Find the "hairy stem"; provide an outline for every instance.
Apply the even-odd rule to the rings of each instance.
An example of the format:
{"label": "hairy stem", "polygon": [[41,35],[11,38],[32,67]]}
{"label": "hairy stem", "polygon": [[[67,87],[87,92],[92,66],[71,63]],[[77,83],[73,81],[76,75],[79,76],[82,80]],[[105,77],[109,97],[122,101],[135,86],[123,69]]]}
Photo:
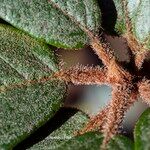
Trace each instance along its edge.
{"label": "hairy stem", "polygon": [[94,51],[102,61],[105,66],[108,67],[112,59],[113,58],[114,58],[112,50],[109,49],[111,48],[108,48],[106,44],[101,44],[99,39],[97,38],[92,37],[94,38],[92,38],[91,36],[91,43],[90,43]]}
{"label": "hairy stem", "polygon": [[125,22],[126,26],[127,34],[132,34],[132,27],[131,20],[129,16],[128,7],[128,2],[129,1],[125,0],[120,1],[122,2],[122,6],[125,14]]}
{"label": "hairy stem", "polygon": [[133,34],[133,30],[131,20],[129,16],[128,5],[128,4],[127,0],[122,0],[122,3],[123,9],[125,13],[125,17],[126,31],[125,37],[132,52],[135,56],[135,64],[138,70],[139,69],[140,69],[143,63],[145,58],[146,58],[146,51],[147,51],[141,43],[139,43]]}
{"label": "hairy stem", "polygon": [[105,121],[107,112],[108,111],[108,107],[106,107],[100,111],[97,115],[91,118],[90,119],[90,120],[86,125],[80,132],[79,130],[79,134],[85,134],[83,133],[88,132],[96,129],[97,128],[100,130],[102,126],[102,125]]}
{"label": "hairy stem", "polygon": [[141,97],[144,102],[146,102],[150,107],[150,80],[148,80],[144,79],[143,81],[139,83],[139,92]]}
{"label": "hairy stem", "polygon": [[[105,147],[107,143],[110,139],[111,138],[116,134],[118,134],[119,130],[119,128],[123,120],[125,113],[129,108],[135,101],[136,100],[135,97],[131,97],[133,91],[132,90],[132,86],[128,84],[123,84],[125,85],[121,85],[114,88],[112,92],[112,99],[111,101],[108,110],[109,108],[106,118],[106,122],[103,127],[104,138],[103,142],[102,147]],[[131,99],[132,98],[134,99]]]}
{"label": "hairy stem", "polygon": [[129,33],[128,32],[125,36],[126,39],[128,43],[128,45],[130,48],[132,52],[135,56],[135,64],[137,68],[138,69],[140,69],[141,68],[144,61],[147,55],[147,51],[146,47],[145,49],[143,45],[139,43],[133,35]]}
{"label": "hairy stem", "polygon": [[66,70],[62,70],[55,73],[54,76],[55,77],[58,79],[68,82],[70,82],[76,85],[91,85],[95,84],[99,85],[103,84],[107,84],[107,80],[106,82],[107,76],[107,70],[105,68],[95,67],[80,66],[76,66]]}

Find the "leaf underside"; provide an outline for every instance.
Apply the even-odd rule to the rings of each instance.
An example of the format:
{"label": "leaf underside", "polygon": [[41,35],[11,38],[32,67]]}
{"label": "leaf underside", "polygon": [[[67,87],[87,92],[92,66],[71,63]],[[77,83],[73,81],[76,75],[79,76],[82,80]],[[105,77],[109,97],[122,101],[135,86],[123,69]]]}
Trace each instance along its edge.
{"label": "leaf underside", "polygon": [[[127,5],[128,17],[129,17],[131,22],[131,26],[130,27],[133,33],[133,34],[139,42],[145,45],[145,47],[150,48],[150,8],[150,4],[149,0],[138,0],[140,1],[134,0],[124,0],[127,1]],[[126,33],[126,20],[125,11],[122,5],[122,1],[118,0],[114,0],[114,4],[116,8],[117,14],[117,18],[115,28],[116,31],[122,34]]]}
{"label": "leaf underside", "polygon": [[[0,3],[0,17],[18,28],[27,32],[33,36],[46,42],[57,47],[68,48],[79,48],[83,46],[88,43],[88,39],[86,35],[80,27],[78,23],[82,25],[89,30],[93,32],[98,32],[99,27],[100,23],[100,13],[98,5],[96,0],[87,1],[85,0],[70,0],[66,1],[60,0],[59,1],[55,0],[34,0],[30,1],[10,0],[2,0]],[[54,4],[58,4],[58,8],[55,7]],[[67,14],[62,13],[62,10],[66,12]],[[73,20],[69,17],[67,16],[72,16]]]}
{"label": "leaf underside", "polygon": [[[58,70],[57,68],[56,59],[53,52],[49,48],[49,47],[41,42],[39,42],[18,30],[8,26],[9,25],[2,25],[1,23],[0,28],[0,149],[11,149],[20,142],[28,136],[35,130],[45,123],[49,119],[54,116],[55,113],[60,107],[63,103],[63,99],[66,89],[66,87],[64,83],[56,80],[44,82],[39,82],[39,80],[47,76],[50,76],[52,72]],[[36,81],[33,84],[29,82],[28,81],[32,80]]]}
{"label": "leaf underside", "polygon": [[135,127],[134,132],[135,146],[135,150],[149,150],[150,148],[150,141],[149,143],[150,139],[150,109],[147,109],[141,116],[138,121]]}
{"label": "leaf underside", "polygon": [[66,143],[68,140],[75,136],[75,132],[79,131],[80,130],[84,127],[85,123],[87,123],[88,119],[83,113],[79,112],[78,112],[73,116],[61,126],[61,127],[54,131],[46,138],[42,141],[36,144],[32,147],[31,146],[30,150],[36,150],[38,149],[43,150],[50,149],[48,150],[52,150],[56,149],[55,150],[60,148],[62,144]]}
{"label": "leaf underside", "polygon": [[86,133],[83,135],[75,137],[68,141],[62,145],[56,150],[65,150],[63,149],[68,150],[90,150],[88,149],[93,150],[99,150],[100,148],[101,142],[102,144],[102,139],[103,139],[101,134],[96,132],[89,132],[87,133]]}
{"label": "leaf underside", "polygon": [[128,138],[124,136],[120,135],[119,136],[115,136],[115,137],[111,139],[107,147],[108,149],[109,150],[133,150],[134,148],[134,143]]}
{"label": "leaf underside", "polygon": [[[82,135],[74,137],[66,142],[66,143],[63,144],[59,147],[55,149],[57,150],[64,150],[62,149],[69,150],[100,150],[101,148],[100,149],[103,139],[103,137],[101,133],[95,132],[90,132],[86,133]],[[107,147],[107,150],[133,150],[133,145],[132,141],[131,141],[127,138],[123,136],[117,136],[113,138],[110,142]]]}

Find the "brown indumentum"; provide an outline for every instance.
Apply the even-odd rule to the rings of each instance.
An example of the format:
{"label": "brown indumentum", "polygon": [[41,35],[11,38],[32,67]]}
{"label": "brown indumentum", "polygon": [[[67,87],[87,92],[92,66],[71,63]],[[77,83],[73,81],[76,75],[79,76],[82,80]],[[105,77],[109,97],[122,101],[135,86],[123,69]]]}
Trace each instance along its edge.
{"label": "brown indumentum", "polygon": [[[105,66],[108,68],[91,67],[87,67],[79,66],[71,68],[67,70],[62,70],[59,72],[55,74],[58,78],[67,82],[70,82],[74,84],[87,84],[85,85],[94,84],[100,85],[105,84],[111,86],[113,90],[112,91],[112,99],[106,108],[105,108],[101,111],[96,116],[91,118],[91,119],[87,125],[79,134],[83,134],[84,133],[92,130],[97,129],[101,130],[104,134],[104,138],[103,145],[104,147],[109,140],[109,139],[113,137],[114,135],[119,133],[119,129],[124,117],[125,113],[136,100],[139,93],[141,97],[147,102],[150,97],[150,84],[149,80],[143,79],[142,81],[142,77],[137,76],[138,72],[135,68],[134,70],[136,71],[131,73],[126,70],[112,57],[108,66]],[[104,59],[104,61],[108,60],[109,59]],[[97,52],[100,49],[96,49]]]}
{"label": "brown indumentum", "polygon": [[[123,120],[125,113],[130,107],[137,99],[138,94],[147,101],[148,100],[147,95],[149,95],[149,91],[145,92],[149,85],[147,80],[143,83],[142,79],[145,77],[141,75],[141,70],[140,70],[145,59],[147,54],[145,53],[146,49],[142,44],[137,41],[133,33],[132,25],[127,6],[127,0],[122,1],[122,6],[125,13],[126,30],[126,34],[124,36],[126,39],[129,47],[134,57],[134,66],[132,69],[132,73],[125,69],[119,64],[114,55],[110,47],[106,44],[102,42],[98,36],[94,34],[84,26],[77,21],[69,14],[62,10],[60,11],[66,15],[74,22],[87,34],[90,39],[90,44],[93,50],[98,56],[102,61],[105,66],[104,69],[88,67],[74,67],[67,70],[62,70],[54,75],[56,77],[67,82],[71,82],[74,84],[85,84],[83,85],[95,84],[99,85],[106,84],[112,87],[112,99],[108,105],[98,115],[91,119],[91,120],[84,129],[80,132],[81,134],[85,132],[93,130],[94,128],[98,128],[104,133],[103,148],[109,140],[109,139],[119,132],[119,128]],[[55,6],[56,8],[60,8],[56,3]]]}
{"label": "brown indumentum", "polygon": [[[58,16],[53,18],[54,20],[60,22],[61,15],[65,16],[67,21],[62,22],[63,26],[59,27],[57,23],[58,28],[56,36],[57,41],[61,37],[60,41],[64,41],[68,44],[68,37],[62,29],[68,25],[68,20],[71,22],[85,33],[89,39],[89,44],[99,59],[101,59],[104,65],[102,68],[98,67],[80,66],[78,65],[69,69],[60,69],[60,71],[56,72],[50,77],[43,77],[33,80],[25,80],[24,82],[8,85],[10,86],[1,86],[0,92],[6,92],[7,90],[11,90],[15,88],[20,88],[24,86],[32,85],[38,83],[44,83],[48,81],[57,79],[65,81],[67,84],[70,83],[77,85],[91,85],[95,84],[100,85],[104,84],[112,87],[112,98],[107,106],[100,111],[96,116],[92,117],[85,127],[78,133],[80,134],[97,129],[103,132],[104,138],[103,142],[102,147],[105,148],[108,142],[112,137],[120,132],[120,127],[126,112],[134,103],[137,99],[138,96],[140,96],[144,102],[150,104],[150,76],[141,70],[145,61],[145,60],[149,53],[143,43],[139,42],[134,33],[133,32],[132,22],[129,16],[129,12],[127,6],[127,0],[115,1],[122,3],[123,11],[125,15],[125,21],[126,31],[124,35],[122,35],[126,40],[131,53],[133,57],[132,58],[133,63],[130,69],[126,68],[118,62],[114,54],[114,52],[109,45],[103,38],[98,36],[97,31],[97,27],[93,32],[91,28],[86,24],[88,22],[83,22],[79,18],[83,16],[83,11],[80,11],[79,16],[74,15],[72,9],[76,9],[73,11],[76,12],[78,7],[72,7],[71,3],[71,9],[68,9],[69,5],[60,5],[65,3],[62,1],[47,0],[50,8],[54,9],[54,16]],[[28,28],[32,31],[32,27],[37,28],[32,25]],[[50,32],[48,36],[52,35],[56,32]],[[22,16],[20,14],[9,18],[12,18],[16,16]],[[40,34],[41,30],[35,32]],[[50,27],[54,25],[51,23]],[[9,12],[8,10],[3,12]],[[10,15],[15,13],[9,13]],[[20,20],[26,20],[25,18]],[[53,28],[54,31],[57,28]],[[65,32],[68,34],[68,30]],[[10,10],[11,12],[14,8]],[[78,31],[82,33],[79,29]],[[67,40],[63,40],[66,38]],[[47,21],[50,22],[50,20]]]}
{"label": "brown indumentum", "polygon": [[125,20],[126,32],[124,36],[126,38],[128,45],[135,56],[135,63],[137,68],[140,69],[142,66],[144,60],[147,56],[149,52],[148,53],[148,49],[143,45],[145,44],[142,44],[139,42],[138,41],[134,35],[133,32],[132,22],[130,17],[129,16],[128,5],[127,7],[128,3],[127,0],[123,0],[122,2],[122,6],[125,13]]}
{"label": "brown indumentum", "polygon": [[129,47],[134,58],[134,65],[131,72],[129,71],[122,66],[116,59],[110,47],[106,44],[101,44],[100,39],[96,36],[92,35],[92,33],[88,32],[87,33],[90,38],[91,42],[91,46],[95,52],[102,61],[106,68],[93,67],[89,67],[79,66],[71,68],[67,70],[62,70],[54,75],[58,78],[67,82],[70,82],[76,85],[77,84],[83,85],[95,84],[100,85],[104,84],[108,85],[112,87],[112,98],[109,104],[101,111],[94,117],[91,118],[89,122],[79,133],[80,134],[97,129],[104,133],[104,138],[102,146],[104,148],[106,144],[114,135],[119,133],[119,129],[123,120],[124,116],[126,112],[134,103],[139,95],[140,95],[144,102],[150,104],[149,99],[150,101],[150,81],[147,79],[148,75],[144,76],[141,72],[142,66],[145,60],[148,53],[143,45],[137,41],[133,34],[130,20],[128,16],[128,12],[126,6],[126,1],[123,1],[125,11],[126,19],[126,27],[127,31],[124,37],[126,38]]}
{"label": "brown indumentum", "polygon": [[103,84],[106,80],[107,76],[106,72],[106,68],[94,67],[96,68],[86,66],[78,65],[69,69],[65,70],[62,69],[62,70],[54,74],[54,78],[55,77],[68,83],[70,82],[76,85],[88,85],[99,84]]}
{"label": "brown indumentum", "polygon": [[139,87],[139,91],[140,95],[144,102],[146,102],[149,106],[150,104],[150,80],[143,79],[143,80],[144,81],[140,82]]}

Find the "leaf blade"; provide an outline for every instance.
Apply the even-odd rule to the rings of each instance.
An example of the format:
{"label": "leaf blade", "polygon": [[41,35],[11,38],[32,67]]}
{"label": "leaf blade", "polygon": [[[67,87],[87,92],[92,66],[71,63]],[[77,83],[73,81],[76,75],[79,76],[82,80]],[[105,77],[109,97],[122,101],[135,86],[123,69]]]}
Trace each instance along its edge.
{"label": "leaf blade", "polygon": [[[17,0],[13,1],[9,0],[4,0],[1,2],[0,15],[4,20],[5,20],[17,27],[42,40],[47,42],[48,43],[57,47],[68,48],[77,48],[82,47],[86,44],[88,43],[88,38],[85,33],[81,30],[81,28],[76,25],[72,21],[59,10],[54,7],[51,3],[46,0],[42,1],[38,0],[39,1],[35,0],[27,2]],[[93,1],[88,2],[84,0],[80,1],[70,0],[66,2],[62,1],[58,1],[63,4],[65,3],[69,3],[72,5],[69,5],[71,9],[69,10],[74,10],[74,12],[80,12],[75,15],[74,13],[75,19],[80,18],[87,18],[82,22],[89,27],[91,26],[94,31],[97,31],[99,27],[100,17],[99,9],[96,0],[91,0]],[[82,7],[78,7],[74,7],[74,3],[77,4],[81,4],[82,2]],[[88,11],[88,14],[83,14],[84,11],[85,12]],[[80,8],[83,12],[81,14]],[[78,20],[82,23],[81,19]]]}
{"label": "leaf blade", "polygon": [[101,134],[96,132],[90,132],[86,133],[83,135],[75,137],[71,139],[59,147],[58,148],[57,150],[64,150],[62,149],[69,150],[77,150],[75,149],[82,150],[99,150],[100,148],[101,142],[102,144],[102,139],[103,139]]}
{"label": "leaf blade", "polygon": [[85,123],[87,123],[88,119],[87,116],[86,116],[81,112],[77,112],[77,113],[64,123],[61,127],[54,131],[47,137],[42,141],[34,145],[30,148],[29,148],[30,150],[45,149],[52,149],[52,150],[56,149],[65,143],[71,138],[75,136],[75,132],[76,132],[82,128],[84,127]]}
{"label": "leaf blade", "polygon": [[[0,71],[0,121],[0,149],[10,149],[20,142],[28,136],[43,124],[50,118],[51,118],[60,107],[63,103],[62,100],[66,91],[66,87],[64,83],[56,80],[55,81],[39,82],[41,78],[45,79],[45,76],[50,76],[54,71],[58,70],[57,68],[56,59],[53,52],[44,44],[33,39],[24,33],[6,25],[0,25]],[[34,80],[33,84],[27,81]],[[21,86],[14,86],[19,85]]]}
{"label": "leaf blade", "polygon": [[149,133],[150,129],[149,131],[150,123],[150,109],[147,109],[141,116],[138,121],[135,127],[134,132],[135,146],[135,150],[149,150],[150,148],[150,142],[149,144],[150,138],[150,131]]}
{"label": "leaf blade", "polygon": [[133,150],[134,149],[134,145],[132,141],[128,138],[124,136],[120,135],[118,136],[114,136],[116,137],[112,138],[108,144],[107,148],[109,149],[107,150]]}
{"label": "leaf blade", "polygon": [[[109,19],[106,23],[106,28],[108,31],[109,33],[109,27],[108,29],[107,25],[113,25],[113,30],[114,30],[118,33],[124,36],[126,34],[128,34],[127,31],[130,30],[135,38],[138,42],[139,44],[144,45],[145,48],[148,49],[150,48],[150,25],[149,27],[150,21],[150,9],[149,11],[150,4],[148,0],[137,1],[135,0],[127,0],[123,1],[117,0],[115,0],[111,3],[110,1],[108,9],[104,0],[101,5],[106,7],[105,13],[104,11],[103,13],[109,17],[110,16],[113,18],[111,24],[109,23]],[[110,13],[109,15],[109,10],[111,7],[111,13],[113,13],[114,17],[113,15],[112,17]],[[125,25],[128,24],[127,26]],[[124,3],[126,4],[123,4]],[[126,6],[123,6],[124,5]],[[124,8],[125,7],[127,8]],[[105,20],[104,21],[105,23]],[[105,26],[104,27],[105,29]]]}

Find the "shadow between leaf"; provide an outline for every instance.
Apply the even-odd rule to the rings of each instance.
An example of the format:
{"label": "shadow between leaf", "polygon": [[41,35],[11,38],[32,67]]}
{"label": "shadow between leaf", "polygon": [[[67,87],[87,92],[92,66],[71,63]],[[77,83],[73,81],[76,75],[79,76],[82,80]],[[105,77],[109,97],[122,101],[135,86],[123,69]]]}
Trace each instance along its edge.
{"label": "shadow between leaf", "polygon": [[24,150],[41,141],[45,138],[55,130],[61,126],[63,124],[72,116],[77,112],[77,110],[69,108],[60,108],[60,109],[55,115],[52,119],[51,119],[45,124],[38,129],[28,137],[16,146],[15,146],[13,150]]}
{"label": "shadow between leaf", "polygon": [[116,22],[117,18],[117,11],[114,3],[113,0],[99,0],[98,2],[101,10],[102,20],[102,28],[107,32],[109,32],[109,34],[117,35],[117,34],[114,29],[115,27]]}

